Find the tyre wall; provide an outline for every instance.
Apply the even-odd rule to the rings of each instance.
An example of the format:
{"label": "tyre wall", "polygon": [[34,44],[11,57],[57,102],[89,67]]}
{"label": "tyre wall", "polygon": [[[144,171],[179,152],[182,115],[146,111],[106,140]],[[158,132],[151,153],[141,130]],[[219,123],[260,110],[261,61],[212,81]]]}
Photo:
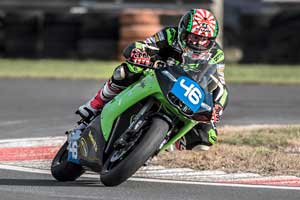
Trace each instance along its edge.
{"label": "tyre wall", "polygon": [[118,26],[118,18],[117,14],[101,13],[75,14],[67,13],[52,13],[30,12],[9,12],[0,14],[0,57],[19,58],[79,58],[86,59],[90,58],[99,59],[115,59],[117,56],[118,41],[119,37]]}
{"label": "tyre wall", "polygon": [[156,32],[162,29],[158,13],[155,13],[155,11],[148,9],[142,9],[140,10],[127,10],[123,11],[120,15],[120,30],[119,28],[120,37],[118,45],[118,58],[122,59],[122,53],[124,48],[129,44],[135,41],[142,41],[146,38],[152,35]]}
{"label": "tyre wall", "polygon": [[[240,40],[241,48],[243,53],[243,57],[242,62],[247,63],[259,63],[282,64],[286,63],[291,64],[295,64],[300,63],[300,15],[299,11],[283,11],[273,16],[267,15],[254,16],[252,15],[243,15],[241,18],[241,27]],[[261,24],[262,19],[266,21]]]}
{"label": "tyre wall", "polygon": [[[109,60],[121,58],[123,49],[131,42],[139,40],[143,40],[151,35],[165,26],[176,26],[183,12],[172,12],[170,13],[148,9],[125,10],[116,12],[107,11],[105,12],[90,12],[82,14],[74,14],[67,12],[20,11],[16,12],[10,11],[5,12],[0,10],[0,57],[19,58],[64,58],[87,59],[104,59]],[[263,16],[254,16],[250,14],[244,14],[240,16],[239,29],[234,35],[228,28],[225,20],[225,48],[238,40],[237,44],[242,53],[242,63],[270,63],[274,64],[289,63],[300,63],[300,16],[299,11],[293,11],[288,10],[278,13],[274,16],[267,15]]]}

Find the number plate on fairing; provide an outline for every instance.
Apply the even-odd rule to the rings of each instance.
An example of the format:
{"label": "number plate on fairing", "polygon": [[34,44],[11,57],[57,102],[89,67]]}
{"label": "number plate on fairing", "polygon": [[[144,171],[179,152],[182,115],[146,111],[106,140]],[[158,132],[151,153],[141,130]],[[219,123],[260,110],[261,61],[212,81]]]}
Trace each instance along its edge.
{"label": "number plate on fairing", "polygon": [[80,137],[81,131],[79,130],[73,130],[68,136],[68,143],[69,143],[67,148],[68,152],[68,156],[67,160],[74,163],[78,164],[81,162],[78,159],[78,141]]}
{"label": "number plate on fairing", "polygon": [[177,81],[173,86],[171,92],[178,98],[188,107],[194,112],[197,112],[200,108],[205,98],[205,94],[202,88],[193,80],[187,77],[183,76],[182,76],[177,79]]}

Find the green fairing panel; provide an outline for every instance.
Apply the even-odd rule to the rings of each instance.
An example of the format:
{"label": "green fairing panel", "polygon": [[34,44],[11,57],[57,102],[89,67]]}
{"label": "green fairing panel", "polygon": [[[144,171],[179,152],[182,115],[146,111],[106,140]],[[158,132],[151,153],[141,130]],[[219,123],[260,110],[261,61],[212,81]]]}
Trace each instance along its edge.
{"label": "green fairing panel", "polygon": [[170,140],[162,147],[161,151],[167,150],[169,147],[183,136],[195,126],[198,122],[193,120],[187,120],[186,122],[185,120],[185,125],[180,129],[174,137]]}
{"label": "green fairing panel", "polygon": [[153,96],[159,101],[170,111],[179,117],[185,124],[178,132],[168,143],[163,146],[162,150],[166,149],[177,140],[179,139],[196,125],[198,122],[187,118],[180,114],[178,110],[172,106],[164,96],[161,90],[158,82],[154,73],[149,72],[145,77],[135,84],[129,87],[118,95],[104,107],[102,112],[100,121],[103,135],[106,142],[108,140],[112,130],[114,122],[120,114],[138,102],[145,98],[149,96]]}
{"label": "green fairing panel", "polygon": [[161,94],[162,94],[161,90],[157,82],[156,78],[154,74],[146,76],[135,84],[130,86],[118,95],[104,107],[102,112],[100,121],[103,135],[106,141],[108,140],[113,126],[114,121],[116,120],[118,116],[130,107],[141,100],[153,94],[160,96],[160,98],[164,98]]}

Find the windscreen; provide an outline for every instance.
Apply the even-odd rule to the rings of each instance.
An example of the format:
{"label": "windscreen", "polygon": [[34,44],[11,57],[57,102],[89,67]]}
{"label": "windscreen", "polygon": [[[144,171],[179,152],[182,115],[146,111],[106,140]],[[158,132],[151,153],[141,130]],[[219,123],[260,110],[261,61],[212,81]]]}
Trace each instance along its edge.
{"label": "windscreen", "polygon": [[214,64],[208,64],[207,58],[204,57],[203,59],[197,57],[193,57],[187,54],[183,54],[183,61],[181,65],[181,66],[188,75],[191,78],[199,84],[204,90],[208,91],[208,86],[214,81],[212,77],[212,76],[216,74],[217,70],[217,66]]}

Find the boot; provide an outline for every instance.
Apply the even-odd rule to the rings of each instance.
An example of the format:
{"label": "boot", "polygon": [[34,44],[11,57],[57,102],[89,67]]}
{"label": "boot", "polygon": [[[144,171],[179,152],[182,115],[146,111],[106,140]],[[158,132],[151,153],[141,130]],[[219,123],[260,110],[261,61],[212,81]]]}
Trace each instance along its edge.
{"label": "boot", "polygon": [[99,113],[106,103],[108,102],[114,97],[121,92],[121,87],[113,83],[112,84],[112,79],[110,79],[104,84],[103,88],[100,89],[94,97],[85,104],[79,107],[77,111],[76,110],[76,114],[80,115],[84,120],[88,122]]}
{"label": "boot", "polygon": [[89,122],[90,122],[92,118],[93,118],[98,114],[105,104],[105,103],[101,97],[102,88],[97,93],[95,97],[94,97],[86,103],[78,108],[78,109],[75,113],[81,116],[84,121]]}

